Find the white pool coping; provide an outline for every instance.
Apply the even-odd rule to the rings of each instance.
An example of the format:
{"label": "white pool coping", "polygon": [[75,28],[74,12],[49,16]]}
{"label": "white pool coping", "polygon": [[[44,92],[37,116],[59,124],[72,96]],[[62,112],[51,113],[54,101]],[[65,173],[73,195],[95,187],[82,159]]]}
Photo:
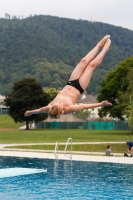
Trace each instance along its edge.
{"label": "white pool coping", "polygon": [[[110,157],[104,156],[100,156],[84,155],[78,155],[73,154],[72,156],[72,160],[77,161],[82,161],[97,162],[101,162],[116,163],[129,164],[133,164],[133,159],[132,157],[128,157],[108,156]],[[55,157],[54,153],[35,152],[31,152],[15,151],[0,151],[0,156],[4,156],[19,157],[33,158],[50,159],[55,159]],[[70,160],[70,158],[65,156],[63,155],[65,154],[58,154],[58,159],[63,160]]]}

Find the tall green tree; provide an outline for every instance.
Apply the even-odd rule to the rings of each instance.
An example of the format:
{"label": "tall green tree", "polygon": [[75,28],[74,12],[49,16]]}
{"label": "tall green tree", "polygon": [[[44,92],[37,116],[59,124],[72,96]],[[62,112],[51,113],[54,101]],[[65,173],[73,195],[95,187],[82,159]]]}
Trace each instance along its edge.
{"label": "tall green tree", "polygon": [[133,56],[130,57],[119,64],[120,65],[116,67],[116,69],[110,72],[101,83],[101,87],[99,91],[98,98],[97,96],[98,101],[101,101],[106,99],[110,101],[113,105],[113,107],[103,107],[99,112],[100,117],[106,116],[108,114],[113,117],[117,117],[122,120],[125,113],[125,108],[128,106],[129,100],[128,100],[130,95],[133,88]]}
{"label": "tall green tree", "polygon": [[119,92],[119,96],[120,102],[121,102],[126,105],[125,106],[125,107],[128,106],[129,102],[130,95],[133,94],[133,67],[131,67],[127,70],[127,74],[126,78],[125,82],[126,81],[128,85],[126,90],[125,91],[121,91]]}
{"label": "tall green tree", "polygon": [[125,109],[125,114],[127,115],[128,119],[128,123],[131,128],[131,131],[133,131],[133,93],[131,96],[130,94],[129,103],[128,105]]}
{"label": "tall green tree", "polygon": [[21,80],[14,84],[12,92],[6,97],[5,102],[6,102],[6,106],[9,106],[9,115],[13,118],[16,123],[19,122],[21,123],[22,122],[26,121],[26,128],[28,131],[29,127],[29,122],[36,121],[34,122],[38,122],[47,118],[47,114],[33,115],[29,117],[25,117],[24,114],[26,110],[31,110],[36,109],[40,107],[46,106],[49,103],[50,99],[49,95],[45,93],[40,85],[41,84],[38,84],[34,78],[25,78]]}

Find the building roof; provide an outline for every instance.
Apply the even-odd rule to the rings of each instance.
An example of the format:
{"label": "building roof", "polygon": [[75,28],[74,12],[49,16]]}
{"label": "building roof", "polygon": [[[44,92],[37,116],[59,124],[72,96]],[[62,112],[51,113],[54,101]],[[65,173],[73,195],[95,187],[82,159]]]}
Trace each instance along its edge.
{"label": "building roof", "polygon": [[84,93],[80,95],[76,102],[79,103],[97,103],[98,101],[97,100],[97,96],[95,96],[88,94],[84,94]]}
{"label": "building roof", "polygon": [[9,108],[7,106],[1,105],[0,104],[0,108]]}
{"label": "building roof", "polygon": [[47,122],[51,122],[53,121],[60,122],[83,122],[87,120],[84,120],[77,116],[72,113],[67,114],[69,115],[60,115],[62,116],[58,119],[50,119],[49,117],[43,121]]}

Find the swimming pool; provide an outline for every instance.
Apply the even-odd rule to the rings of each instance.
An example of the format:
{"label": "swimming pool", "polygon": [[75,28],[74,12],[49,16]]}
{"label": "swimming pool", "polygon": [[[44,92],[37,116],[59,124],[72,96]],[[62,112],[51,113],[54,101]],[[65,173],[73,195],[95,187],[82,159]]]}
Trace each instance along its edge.
{"label": "swimming pool", "polygon": [[84,162],[80,161],[60,160],[57,162],[51,159],[41,159],[9,157],[0,157],[0,169],[20,167],[23,168],[47,169],[47,173],[41,173],[25,175],[4,178],[0,178],[0,199],[9,200],[45,200],[52,200],[57,199],[66,200],[98,200],[117,200],[132,199],[133,181],[133,165],[129,164],[119,164],[96,162]]}

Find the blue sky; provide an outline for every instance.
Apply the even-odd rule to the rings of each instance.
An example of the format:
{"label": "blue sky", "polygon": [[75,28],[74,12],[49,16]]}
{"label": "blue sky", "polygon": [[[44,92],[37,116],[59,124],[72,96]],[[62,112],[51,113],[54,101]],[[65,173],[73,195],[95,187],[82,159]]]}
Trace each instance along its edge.
{"label": "blue sky", "polygon": [[41,15],[39,14],[46,15],[56,16],[74,19],[81,19],[90,21],[94,21],[106,23],[114,25],[119,26],[133,30],[133,0],[0,0],[0,18],[5,18],[5,13],[9,13],[12,17],[13,15],[22,17],[23,15],[23,18],[27,17],[31,15]]}

